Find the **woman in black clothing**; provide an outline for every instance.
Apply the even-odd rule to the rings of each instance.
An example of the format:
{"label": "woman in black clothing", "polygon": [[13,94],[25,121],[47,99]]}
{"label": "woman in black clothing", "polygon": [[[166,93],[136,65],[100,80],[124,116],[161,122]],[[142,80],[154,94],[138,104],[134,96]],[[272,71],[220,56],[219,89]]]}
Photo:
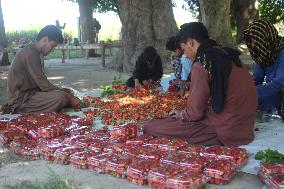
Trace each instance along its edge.
{"label": "woman in black clothing", "polygon": [[128,87],[134,88],[139,88],[143,85],[144,86],[149,87],[152,83],[161,79],[163,74],[163,69],[161,59],[157,52],[155,48],[151,46],[147,47],[146,47],[142,53],[138,58],[136,62],[135,68],[133,72],[133,76],[128,79],[126,83]]}

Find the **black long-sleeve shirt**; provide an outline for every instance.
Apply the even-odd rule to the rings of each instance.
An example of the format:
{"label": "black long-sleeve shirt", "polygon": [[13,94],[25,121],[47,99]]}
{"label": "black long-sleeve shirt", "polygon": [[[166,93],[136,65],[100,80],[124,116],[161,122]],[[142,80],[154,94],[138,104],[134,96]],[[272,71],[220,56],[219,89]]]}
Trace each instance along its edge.
{"label": "black long-sleeve shirt", "polygon": [[139,56],[136,62],[135,68],[133,72],[133,78],[142,81],[152,79],[153,81],[157,81],[161,79],[163,74],[163,70],[162,63],[160,56],[158,56],[155,62],[153,67],[149,66],[145,60],[142,56]]}

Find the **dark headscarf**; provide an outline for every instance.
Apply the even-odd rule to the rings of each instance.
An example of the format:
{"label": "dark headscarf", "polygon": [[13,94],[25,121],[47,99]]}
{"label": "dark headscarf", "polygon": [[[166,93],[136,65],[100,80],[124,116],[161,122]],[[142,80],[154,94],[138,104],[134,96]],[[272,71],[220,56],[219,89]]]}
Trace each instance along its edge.
{"label": "dark headscarf", "polygon": [[257,63],[262,65],[263,66],[268,66],[272,65],[275,61],[277,55],[280,50],[284,49],[284,38],[279,36],[278,32],[274,26],[270,22],[263,20],[256,20],[248,26],[248,27],[244,32],[243,38],[250,52],[252,59]]}
{"label": "dark headscarf", "polygon": [[145,60],[149,68],[152,69],[154,68],[156,60],[157,60],[158,56],[157,50],[152,46],[149,46],[145,48],[142,54],[143,59]]}
{"label": "dark headscarf", "polygon": [[232,61],[239,67],[243,66],[239,58],[240,52],[236,50],[229,48],[225,47],[223,48],[214,41],[209,39],[208,32],[206,28],[202,23],[198,22],[193,22],[182,25],[180,30],[178,34],[179,41],[185,44],[188,38],[192,38],[196,40],[200,43],[197,53],[196,58],[193,62],[198,62],[202,64],[205,69],[207,69],[211,77],[210,84],[210,89],[212,100],[212,107],[213,111],[217,113],[222,112],[227,94],[228,82],[229,77],[232,69]]}
{"label": "dark headscarf", "polygon": [[157,58],[158,54],[156,50],[153,46],[149,46],[145,48],[142,54],[143,57],[146,61],[151,62],[155,62],[156,58]]}

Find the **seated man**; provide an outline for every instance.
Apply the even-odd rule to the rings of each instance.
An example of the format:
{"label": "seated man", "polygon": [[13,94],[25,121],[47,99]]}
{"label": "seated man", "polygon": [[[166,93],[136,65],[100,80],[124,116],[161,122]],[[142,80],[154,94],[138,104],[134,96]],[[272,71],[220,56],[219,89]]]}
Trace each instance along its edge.
{"label": "seated man", "polygon": [[284,89],[284,38],[279,36],[277,30],[272,24],[267,21],[263,20],[256,20],[248,26],[248,27],[244,32],[244,40],[250,52],[252,59],[256,62],[254,73],[255,84],[257,88],[258,96],[258,108],[272,113],[279,113],[283,117],[283,109],[281,112],[281,100],[283,104],[284,97],[282,101],[283,93],[280,91]]}
{"label": "seated man", "polygon": [[217,43],[209,39],[208,32],[205,26],[199,22],[184,24],[179,33],[181,46],[188,58],[194,60],[191,77],[190,92],[186,106],[186,108],[180,111],[173,111],[167,118],[150,120],[144,124],[144,133],[156,136],[164,136],[175,137],[185,139],[191,144],[216,145],[237,146],[247,144],[253,141],[254,137],[254,125],[256,116],[257,102],[257,93],[251,76],[242,64],[239,58],[240,53],[234,49],[218,47]]}
{"label": "seated man", "polygon": [[52,52],[57,45],[63,42],[63,37],[59,30],[54,25],[50,25],[43,28],[38,34],[35,43],[31,43],[18,52],[13,61],[8,74],[8,103],[4,107],[4,113],[37,113],[54,111],[59,112],[63,108],[70,105],[74,107],[80,106],[81,104],[79,99],[66,90],[58,88],[49,82],[42,69],[41,62],[41,55],[45,56]]}

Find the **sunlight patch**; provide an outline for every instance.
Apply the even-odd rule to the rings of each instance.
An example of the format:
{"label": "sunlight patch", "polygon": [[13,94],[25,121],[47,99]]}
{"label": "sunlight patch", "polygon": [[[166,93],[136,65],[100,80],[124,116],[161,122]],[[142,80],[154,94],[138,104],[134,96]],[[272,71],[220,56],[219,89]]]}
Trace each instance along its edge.
{"label": "sunlight patch", "polygon": [[58,80],[66,78],[63,76],[56,76],[54,77],[48,77],[49,80]]}

